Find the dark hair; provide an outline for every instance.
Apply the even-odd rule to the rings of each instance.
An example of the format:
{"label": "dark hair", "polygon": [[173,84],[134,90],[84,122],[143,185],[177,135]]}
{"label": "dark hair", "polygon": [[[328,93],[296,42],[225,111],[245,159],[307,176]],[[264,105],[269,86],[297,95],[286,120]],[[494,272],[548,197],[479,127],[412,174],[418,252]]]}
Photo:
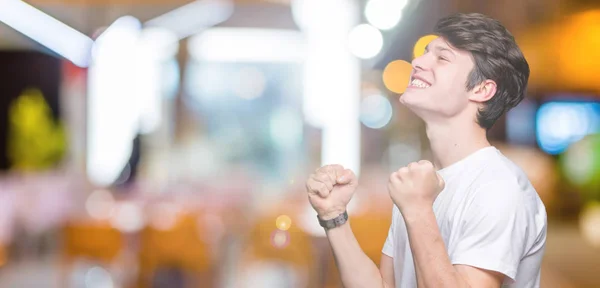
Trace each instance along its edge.
{"label": "dark hair", "polygon": [[488,131],[503,114],[520,103],[524,97],[530,72],[529,66],[520,49],[517,45],[513,36],[500,22],[485,15],[476,13],[466,14],[459,13],[439,20],[435,27],[435,33],[443,38],[452,46],[458,49],[470,52],[474,60],[474,68],[470,73],[466,84],[467,90],[471,90],[477,85],[488,79],[495,81],[497,88],[495,95],[480,108],[477,115],[477,123]]}

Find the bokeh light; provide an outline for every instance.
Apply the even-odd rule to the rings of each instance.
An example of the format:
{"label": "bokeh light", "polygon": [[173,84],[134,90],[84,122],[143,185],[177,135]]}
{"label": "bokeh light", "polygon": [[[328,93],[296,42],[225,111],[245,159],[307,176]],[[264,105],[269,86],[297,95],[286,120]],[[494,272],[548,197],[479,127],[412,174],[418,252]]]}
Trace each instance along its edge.
{"label": "bokeh light", "polygon": [[86,201],[85,206],[87,213],[93,218],[97,220],[106,220],[110,218],[114,211],[115,207],[115,203],[114,199],[112,195],[109,191],[105,190],[96,190],[89,195]]}
{"label": "bokeh light", "polygon": [[425,53],[425,49],[428,44],[439,36],[435,35],[426,35],[422,37],[415,43],[413,50],[413,57],[416,58],[421,56]]}
{"label": "bokeh light", "polygon": [[383,37],[380,31],[376,28],[368,24],[361,24],[354,27],[349,34],[348,38],[348,42],[349,48],[352,54],[359,58],[364,59],[369,59],[374,57],[381,51],[383,44]]}
{"label": "bokeh light", "polygon": [[292,222],[291,218],[287,215],[281,215],[277,217],[276,222],[276,226],[279,230],[286,231],[289,229],[292,223]]}
{"label": "bokeh light", "polygon": [[85,275],[85,288],[113,288],[114,286],[113,280],[109,272],[104,269],[104,268],[96,266],[88,270]]}
{"label": "bokeh light", "polygon": [[586,136],[581,140],[571,145],[564,154],[560,158],[564,175],[570,182],[579,188],[578,190],[582,192],[585,199],[592,200],[600,200],[600,134],[596,134]]}
{"label": "bokeh light", "polygon": [[149,225],[153,227],[154,229],[162,231],[167,231],[172,229],[176,225],[181,213],[179,206],[173,203],[164,202],[162,203],[158,203],[152,206],[152,208],[149,214]]}
{"label": "bokeh light", "polygon": [[289,245],[290,241],[290,236],[288,232],[277,229],[271,234],[271,244],[276,248],[281,249],[285,248]]}
{"label": "bokeh light", "polygon": [[550,154],[557,154],[561,153],[571,144],[581,139],[586,135],[596,132],[600,129],[600,103],[572,102],[549,102],[541,105],[536,115],[537,127],[536,133],[539,145],[541,149]]}
{"label": "bokeh light", "polygon": [[389,63],[385,68],[383,72],[383,81],[386,88],[391,91],[399,94],[404,93],[409,83],[412,70],[412,65],[406,61],[402,60],[396,60]]}
{"label": "bokeh light", "polygon": [[156,27],[148,27],[141,31],[138,45],[140,45],[140,52],[148,54],[147,56],[151,59],[161,61],[165,61],[175,57],[179,50],[179,40],[174,32],[164,28]]}
{"label": "bokeh light", "polygon": [[565,174],[571,182],[580,185],[584,185],[590,181],[594,175],[593,176],[594,156],[593,158],[594,150],[593,143],[585,138],[570,146],[564,155],[564,159],[563,159]]}
{"label": "bokeh light", "polygon": [[124,202],[119,204],[113,216],[110,220],[112,226],[125,233],[133,233],[138,231],[142,229],[145,223],[142,210],[140,206],[134,203],[130,202]]}
{"label": "bokeh light", "polygon": [[368,96],[362,100],[361,107],[360,121],[367,127],[375,129],[379,129],[385,126],[389,123],[392,118],[392,106],[389,100],[385,97],[378,94]]}
{"label": "bokeh light", "polygon": [[589,202],[584,208],[580,216],[580,220],[579,220],[581,232],[584,239],[591,245],[597,248],[600,248],[600,202]]}
{"label": "bokeh light", "polygon": [[255,67],[244,67],[239,70],[235,75],[231,88],[233,90],[234,94],[241,98],[250,100],[262,96],[265,90],[267,83],[266,77],[262,71]]}
{"label": "bokeh light", "polygon": [[402,9],[407,5],[407,0],[370,0],[367,4],[365,8],[365,16],[368,22],[375,27],[382,30],[388,30],[395,27],[401,19],[402,13]]}

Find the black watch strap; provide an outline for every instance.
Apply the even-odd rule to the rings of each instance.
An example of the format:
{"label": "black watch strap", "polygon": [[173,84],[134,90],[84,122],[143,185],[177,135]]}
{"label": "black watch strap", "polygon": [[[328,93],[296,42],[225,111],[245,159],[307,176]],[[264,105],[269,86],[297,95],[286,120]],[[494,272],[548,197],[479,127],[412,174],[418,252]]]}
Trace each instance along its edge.
{"label": "black watch strap", "polygon": [[332,219],[328,220],[323,220],[321,219],[317,216],[319,223],[323,228],[330,229],[338,227],[342,225],[347,222],[348,218],[348,216],[347,211],[343,211],[345,212],[336,217]]}

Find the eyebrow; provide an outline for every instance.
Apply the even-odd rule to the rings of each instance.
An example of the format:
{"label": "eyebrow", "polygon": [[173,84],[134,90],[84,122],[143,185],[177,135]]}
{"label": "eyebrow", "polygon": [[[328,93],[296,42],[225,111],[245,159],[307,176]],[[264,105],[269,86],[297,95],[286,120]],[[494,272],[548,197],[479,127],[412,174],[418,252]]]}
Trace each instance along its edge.
{"label": "eyebrow", "polygon": [[[454,55],[456,55],[451,49],[437,45],[433,47],[435,48],[434,49],[438,51],[447,51],[453,54]],[[428,45],[425,47],[425,51],[428,52],[430,48],[428,43]]]}

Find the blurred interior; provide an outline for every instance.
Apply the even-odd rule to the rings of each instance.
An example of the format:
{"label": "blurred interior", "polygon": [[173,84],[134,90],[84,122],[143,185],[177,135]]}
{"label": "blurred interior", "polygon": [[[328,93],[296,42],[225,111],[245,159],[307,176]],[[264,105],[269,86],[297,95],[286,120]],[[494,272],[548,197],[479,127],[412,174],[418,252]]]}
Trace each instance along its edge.
{"label": "blurred interior", "polygon": [[430,158],[423,123],[397,101],[408,81],[411,59],[423,51],[437,18],[456,12],[480,12],[499,19],[514,35],[530,63],[531,73],[527,99],[497,122],[488,135],[495,146],[524,169],[546,205],[549,217],[549,231],[541,287],[600,287],[600,35],[600,3],[596,0],[200,0],[0,0],[0,201],[0,287],[341,287],[331,250],[304,193],[304,180],[313,170],[325,163],[339,163],[357,172],[361,185],[349,208],[353,229],[364,251],[378,264],[389,226],[392,204],[385,187],[389,173],[410,162]]}

